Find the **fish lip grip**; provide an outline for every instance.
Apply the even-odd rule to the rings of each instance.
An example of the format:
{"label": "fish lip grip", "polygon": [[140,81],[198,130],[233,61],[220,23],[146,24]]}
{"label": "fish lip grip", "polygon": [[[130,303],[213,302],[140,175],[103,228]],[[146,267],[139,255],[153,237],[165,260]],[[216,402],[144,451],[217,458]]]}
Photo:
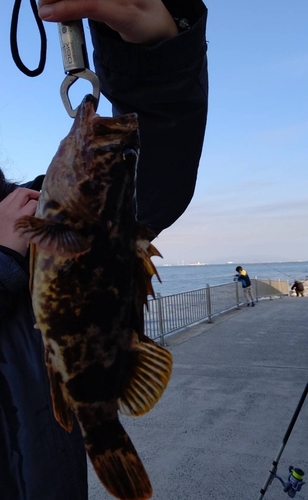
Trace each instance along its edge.
{"label": "fish lip grip", "polygon": [[68,94],[70,87],[80,78],[87,80],[92,84],[92,93],[96,100],[96,110],[98,105],[100,94],[100,84],[97,75],[89,69],[89,65],[82,20],[78,20],[74,21],[68,21],[64,23],[58,23],[58,28],[61,47],[64,70],[67,76],[65,78],[60,87],[60,95],[65,108],[70,117],[75,118],[79,106],[73,109]]}

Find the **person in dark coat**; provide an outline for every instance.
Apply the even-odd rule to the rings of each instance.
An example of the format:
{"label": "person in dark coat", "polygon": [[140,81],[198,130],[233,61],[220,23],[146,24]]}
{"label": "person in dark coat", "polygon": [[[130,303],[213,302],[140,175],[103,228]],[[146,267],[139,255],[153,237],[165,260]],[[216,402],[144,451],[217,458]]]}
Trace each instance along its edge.
{"label": "person in dark coat", "polygon": [[[44,348],[40,332],[34,328],[35,321],[32,309],[29,291],[29,261],[25,241],[17,235],[14,229],[15,221],[21,216],[34,214],[39,193],[35,190],[18,187],[5,181],[1,171],[0,181],[0,377],[0,500],[84,500],[88,499],[87,488],[87,469],[85,451],[79,427],[76,423],[72,433],[66,432],[56,421],[53,415],[49,384],[44,359]],[[40,188],[40,178],[36,186]]]}
{"label": "person in dark coat", "polygon": [[[157,234],[175,222],[186,209],[194,193],[198,167],[202,149],[207,116],[208,84],[205,31],[207,18],[207,10],[202,0],[140,0],[131,2],[135,8],[122,7],[130,3],[113,0],[69,0],[39,0],[39,15],[44,14],[44,7],[49,9],[42,18],[46,21],[62,21],[88,17],[94,49],[94,67],[100,81],[101,91],[112,104],[114,115],[136,112],[139,120],[141,149],[137,170],[137,217]],[[119,33],[125,28],[128,34]]]}
{"label": "person in dark coat", "polygon": [[301,296],[304,297],[304,286],[302,282],[298,280],[295,280],[293,286],[292,284],[291,290],[295,290],[297,296]]}
{"label": "person in dark coat", "polygon": [[[138,219],[148,225],[157,234],[170,225],[184,212],[193,195],[205,129],[207,110],[207,68],[205,32],[207,9],[201,0],[143,0],[137,1],[133,17],[128,18],[124,3],[116,0],[90,2],[85,0],[67,2],[41,0],[40,13],[44,19],[43,7],[62,9],[57,19],[51,15],[47,20],[56,21],[91,17],[90,26],[93,41],[95,67],[101,83],[101,91],[113,103],[113,114],[137,112],[140,126],[141,152],[137,175],[137,191]],[[56,421],[53,414],[41,335],[34,327],[35,323],[28,286],[29,276],[29,263],[27,247],[14,231],[15,221],[22,215],[34,214],[43,179],[42,175],[20,187],[7,181],[0,170],[0,500],[84,500],[88,499],[86,460],[84,446],[78,425],[68,434]]]}

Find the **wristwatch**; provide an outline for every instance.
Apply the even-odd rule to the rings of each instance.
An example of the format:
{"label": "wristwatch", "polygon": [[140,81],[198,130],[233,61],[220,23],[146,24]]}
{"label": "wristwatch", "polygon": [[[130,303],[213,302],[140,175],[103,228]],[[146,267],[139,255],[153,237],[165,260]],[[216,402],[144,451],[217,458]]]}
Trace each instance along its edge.
{"label": "wristwatch", "polygon": [[173,17],[174,20],[177,26],[179,33],[185,32],[186,31],[190,29],[190,25],[188,20],[185,18],[181,18]]}

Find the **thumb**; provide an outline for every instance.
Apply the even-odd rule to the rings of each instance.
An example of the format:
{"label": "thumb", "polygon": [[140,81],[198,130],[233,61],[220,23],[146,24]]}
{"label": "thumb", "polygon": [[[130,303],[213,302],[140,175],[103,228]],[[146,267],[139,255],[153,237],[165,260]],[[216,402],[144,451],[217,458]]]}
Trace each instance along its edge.
{"label": "thumb", "polygon": [[37,200],[30,199],[27,204],[23,206],[23,207],[20,211],[20,215],[34,215],[36,210],[37,204]]}
{"label": "thumb", "polygon": [[75,0],[41,0],[38,4],[38,13],[41,19],[45,21],[56,22],[62,22],[75,20],[80,19],[87,17],[85,10],[86,8],[84,2],[79,2]]}

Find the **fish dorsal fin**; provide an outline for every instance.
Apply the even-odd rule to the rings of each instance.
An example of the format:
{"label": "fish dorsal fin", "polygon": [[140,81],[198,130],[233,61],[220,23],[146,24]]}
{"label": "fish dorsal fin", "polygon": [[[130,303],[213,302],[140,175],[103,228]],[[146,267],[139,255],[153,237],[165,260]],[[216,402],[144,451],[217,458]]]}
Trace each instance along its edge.
{"label": "fish dorsal fin", "polygon": [[140,298],[143,304],[147,304],[147,295],[155,296],[151,280],[153,275],[156,275],[157,279],[162,282],[155,266],[151,260],[152,255],[162,257],[159,251],[151,244],[150,240],[154,238],[155,234],[145,226],[137,222],[136,253],[139,265],[139,271],[137,277],[137,285],[139,290]]}
{"label": "fish dorsal fin", "polygon": [[64,224],[57,223],[52,221],[31,216],[26,216],[16,220],[15,229],[40,248],[51,253],[58,253],[69,256],[84,253],[89,250],[90,246],[89,240],[77,231]]}
{"label": "fish dorsal fin", "polygon": [[155,405],[162,395],[170,379],[172,368],[172,356],[170,352],[157,344],[153,341],[147,338],[145,342],[139,342],[132,352],[132,367],[131,376],[121,396],[118,400],[119,409],[122,414],[130,416],[140,416],[148,412]]}

